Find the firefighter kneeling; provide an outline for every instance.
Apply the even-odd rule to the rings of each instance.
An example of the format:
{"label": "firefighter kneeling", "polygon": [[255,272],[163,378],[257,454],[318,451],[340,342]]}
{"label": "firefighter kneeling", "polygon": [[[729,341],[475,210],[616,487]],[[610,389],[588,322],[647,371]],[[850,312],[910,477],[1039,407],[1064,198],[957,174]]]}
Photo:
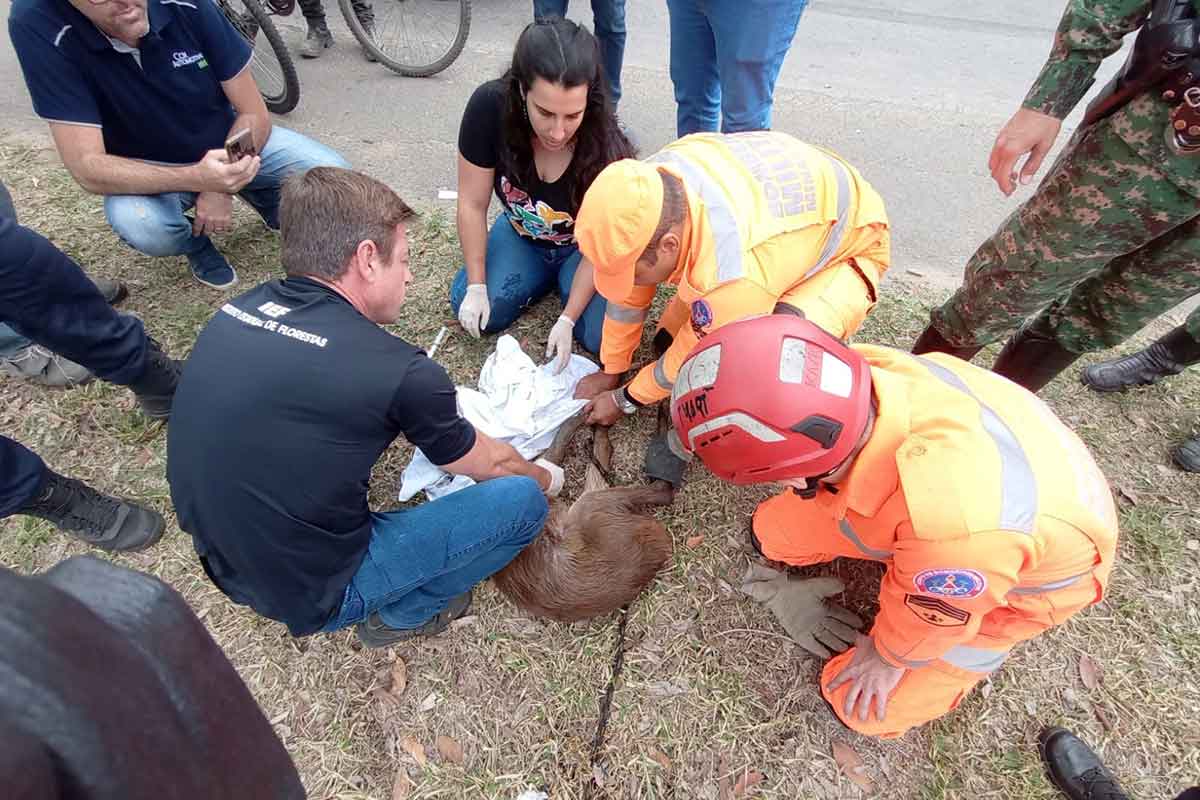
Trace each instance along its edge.
{"label": "firefighter kneeling", "polygon": [[[970,689],[1001,665],[1015,643],[1032,638],[1102,598],[1112,566],[1117,536],[1116,514],[1108,484],[1083,443],[1033,394],[999,376],[947,355],[915,356],[886,347],[844,344],[811,323],[792,316],[772,314],[725,325],[702,340],[681,367],[672,393],[672,412],[680,444],[723,480],[738,484],[779,482],[791,488],[759,505],[752,522],[756,544],[767,558],[802,567],[844,557],[878,560],[888,565],[880,587],[880,610],[869,636],[858,636],[856,646],[827,662],[820,678],[822,693],[844,724],[865,735],[892,738],[953,710]],[[798,622],[845,631],[806,580],[772,586],[771,606],[796,637]]]}

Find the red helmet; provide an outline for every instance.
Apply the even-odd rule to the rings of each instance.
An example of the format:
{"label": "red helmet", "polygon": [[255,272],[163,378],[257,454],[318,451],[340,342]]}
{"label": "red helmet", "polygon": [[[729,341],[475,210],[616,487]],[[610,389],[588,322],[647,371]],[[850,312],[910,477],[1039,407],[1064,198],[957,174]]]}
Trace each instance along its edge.
{"label": "red helmet", "polygon": [[671,399],[672,419],[683,447],[699,456],[710,471],[728,482],[743,484],[822,476],[839,467],[851,454],[868,423],[872,378],[865,358],[811,322],[787,313],[746,319],[723,326],[701,340],[685,360],[676,379]]}

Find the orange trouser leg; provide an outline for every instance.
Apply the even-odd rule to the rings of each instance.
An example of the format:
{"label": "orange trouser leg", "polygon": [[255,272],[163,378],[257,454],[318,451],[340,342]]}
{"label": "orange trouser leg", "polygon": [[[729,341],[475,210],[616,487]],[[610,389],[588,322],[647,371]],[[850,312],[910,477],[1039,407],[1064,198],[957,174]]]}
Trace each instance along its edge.
{"label": "orange trouser leg", "polygon": [[988,675],[958,668],[939,660],[920,668],[908,670],[889,697],[883,721],[876,719],[873,710],[866,721],[860,720],[857,712],[852,718],[845,715],[845,701],[850,689],[850,681],[831,691],[827,688],[832,681],[852,659],[856,649],[852,648],[828,661],[820,677],[821,693],[843,724],[861,735],[888,739],[900,737],[911,728],[919,726],[942,716],[957,707],[969,691]]}
{"label": "orange trouser leg", "polygon": [[861,554],[842,535],[832,517],[812,501],[802,499],[788,488],[782,493],[763,502],[757,508],[753,517],[753,531],[763,554],[770,559],[798,566],[803,566],[827,562],[841,556],[861,558]]}

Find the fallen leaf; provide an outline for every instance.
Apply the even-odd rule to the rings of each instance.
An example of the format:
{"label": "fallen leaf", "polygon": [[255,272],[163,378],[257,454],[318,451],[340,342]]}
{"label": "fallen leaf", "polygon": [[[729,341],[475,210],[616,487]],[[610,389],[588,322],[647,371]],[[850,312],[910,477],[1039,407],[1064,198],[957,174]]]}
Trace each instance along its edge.
{"label": "fallen leaf", "polygon": [[442,760],[459,765],[463,764],[464,760],[463,748],[457,741],[450,737],[443,735],[437,735],[435,744]]}
{"label": "fallen leaf", "polygon": [[594,763],[592,769],[592,777],[596,784],[601,788],[605,787],[606,777],[605,773],[600,763]]}
{"label": "fallen leaf", "polygon": [[1115,488],[1119,496],[1123,497],[1128,502],[1130,506],[1137,506],[1140,500],[1138,496],[1134,491],[1123,484],[1119,482],[1115,484]]}
{"label": "fallen leaf", "polygon": [[412,783],[403,767],[397,771],[394,781],[391,796],[392,800],[406,800],[409,796],[413,787]]}
{"label": "fallen leaf", "polygon": [[432,710],[437,704],[439,699],[436,692],[432,692],[423,699],[419,708],[421,712],[427,712]]}
{"label": "fallen leaf", "polygon": [[1104,709],[1102,705],[1097,703],[1092,706],[1093,713],[1101,724],[1105,731],[1110,733],[1115,730],[1115,726]]}
{"label": "fallen leaf", "polygon": [[400,747],[414,759],[420,767],[424,768],[428,761],[424,746],[415,738],[407,735],[399,740]]}
{"label": "fallen leaf", "polygon": [[1095,691],[1103,680],[1102,670],[1092,657],[1088,654],[1084,654],[1080,657],[1078,667],[1081,679],[1085,687],[1090,691]]}
{"label": "fallen leaf", "polygon": [[407,686],[407,668],[406,664],[402,658],[397,657],[390,668],[391,684],[388,689],[391,694],[398,698],[402,695]]}
{"label": "fallen leaf", "polygon": [[756,771],[748,771],[743,774],[735,784],[733,788],[733,798],[739,798],[743,797],[756,786],[764,780],[764,775]]}
{"label": "fallen leaf", "polygon": [[705,535],[696,535],[687,538],[685,543],[687,547],[693,549],[697,547],[705,541]]}
{"label": "fallen leaf", "polygon": [[865,792],[873,791],[873,781],[867,776],[865,763],[853,748],[841,742],[833,742],[832,750],[835,760],[847,778]]}
{"label": "fallen leaf", "polygon": [[666,754],[660,750],[654,747],[650,747],[647,753],[649,757],[665,770],[669,770],[672,766],[672,762]]}

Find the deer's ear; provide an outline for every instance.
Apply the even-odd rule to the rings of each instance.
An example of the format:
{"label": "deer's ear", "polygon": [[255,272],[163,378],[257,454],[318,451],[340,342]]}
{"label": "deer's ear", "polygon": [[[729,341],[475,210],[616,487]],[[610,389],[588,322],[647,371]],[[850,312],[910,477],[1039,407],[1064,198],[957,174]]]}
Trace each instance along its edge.
{"label": "deer's ear", "polygon": [[585,473],[584,488],[584,492],[595,491],[610,488],[599,468],[594,463],[589,462]]}

